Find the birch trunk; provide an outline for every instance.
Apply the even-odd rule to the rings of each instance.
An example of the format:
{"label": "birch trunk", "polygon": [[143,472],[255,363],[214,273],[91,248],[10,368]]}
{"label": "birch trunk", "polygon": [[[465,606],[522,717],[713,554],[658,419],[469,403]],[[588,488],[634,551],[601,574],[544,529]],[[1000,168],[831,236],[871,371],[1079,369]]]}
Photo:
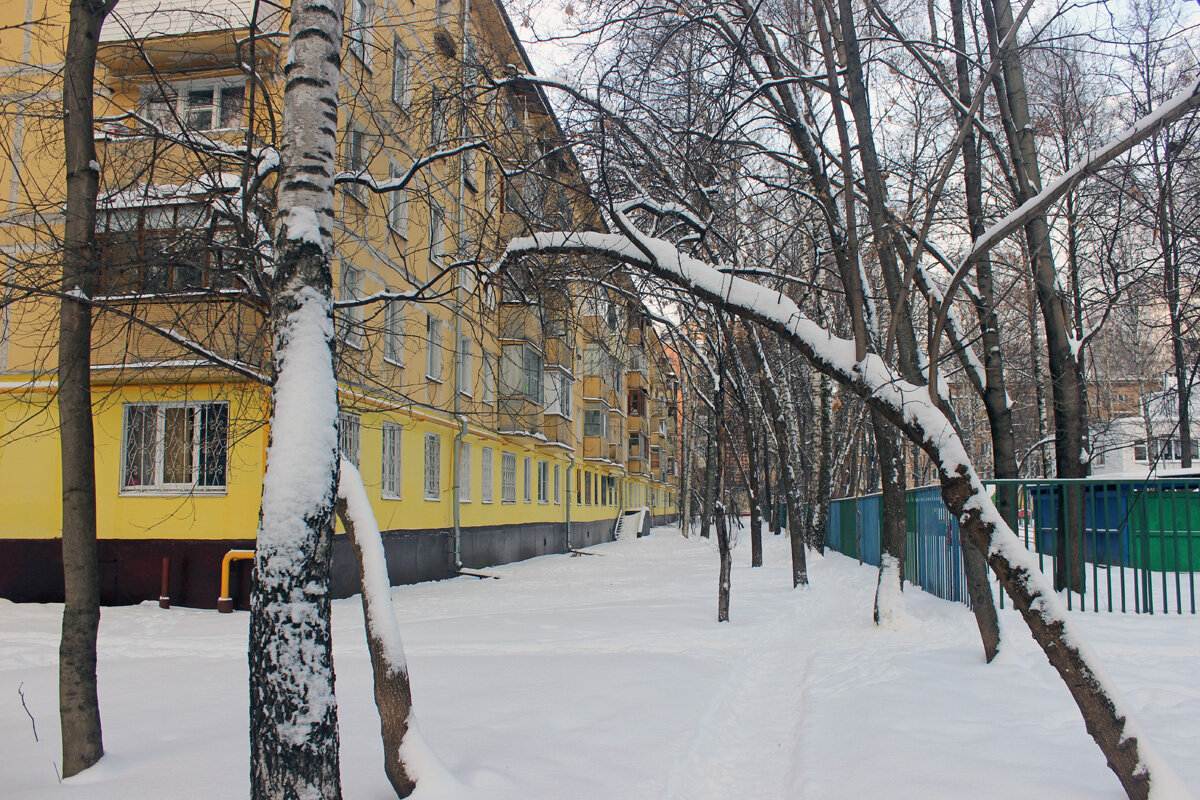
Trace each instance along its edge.
{"label": "birch trunk", "polygon": [[403,760],[404,739],[409,730],[412,705],[411,687],[398,625],[392,604],[386,558],[381,536],[358,470],[344,458],[341,462],[337,512],[353,545],[361,582],[361,594],[369,655],[372,667],[374,697],[380,720],[385,772],[398,798],[406,798],[414,791],[417,783]]}
{"label": "birch trunk", "polygon": [[338,476],[337,385],[333,367],[334,327],[330,260],[340,59],[344,7],[342,0],[302,0],[292,6],[290,37],[285,72],[275,268],[270,311],[275,372],[269,441],[252,588],[249,656],[251,768],[251,796],[257,800],[341,799],[338,738],[330,621],[330,560]]}

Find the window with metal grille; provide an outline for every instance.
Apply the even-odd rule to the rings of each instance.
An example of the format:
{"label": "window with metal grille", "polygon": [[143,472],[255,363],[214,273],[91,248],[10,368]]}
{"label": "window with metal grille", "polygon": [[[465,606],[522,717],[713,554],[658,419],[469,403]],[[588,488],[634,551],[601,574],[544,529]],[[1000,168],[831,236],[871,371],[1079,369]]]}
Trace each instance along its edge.
{"label": "window with metal grille", "polygon": [[126,404],[124,411],[122,491],[165,492],[220,490],[226,488],[229,417],[227,403],[163,403],[159,404]]}
{"label": "window with metal grille", "polygon": [[494,456],[492,448],[481,448],[481,503],[493,503],[493,478]]}
{"label": "window with metal grille", "polygon": [[539,459],[537,467],[537,487],[538,503],[549,503],[549,466],[547,461]]}
{"label": "window with metal grille", "polygon": [[516,503],[516,455],[506,452],[502,454],[502,503]]}
{"label": "window with metal grille", "polygon": [[523,498],[525,503],[532,503],[532,459],[526,456],[523,461]]}
{"label": "window with metal grille", "polygon": [[393,499],[401,499],[402,454],[401,443],[401,426],[385,421],[382,425],[382,456],[381,493],[384,498]]}
{"label": "window with metal grille", "polygon": [[460,502],[469,502],[471,498],[471,445],[465,441],[460,443],[459,451],[458,474],[458,498]]}
{"label": "window with metal grille", "polygon": [[426,500],[439,500],[441,483],[441,436],[436,434],[425,434],[424,495]]}
{"label": "window with metal grille", "polygon": [[338,412],[338,441],[340,454],[356,466],[360,465],[361,420],[359,415],[346,412]]}

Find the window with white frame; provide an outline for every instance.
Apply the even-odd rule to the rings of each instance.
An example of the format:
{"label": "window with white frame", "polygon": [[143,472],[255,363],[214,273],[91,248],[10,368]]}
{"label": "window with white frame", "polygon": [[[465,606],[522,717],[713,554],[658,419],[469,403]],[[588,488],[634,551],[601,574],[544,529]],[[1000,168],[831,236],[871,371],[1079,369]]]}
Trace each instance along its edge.
{"label": "window with white frame", "polygon": [[[344,306],[338,312],[338,337],[348,345],[357,349],[362,349],[362,306]],[[361,299],[363,272],[355,267],[343,265],[338,293],[339,302],[351,302]]]}
{"label": "window with white frame", "polygon": [[482,369],[482,400],[484,404],[490,405],[495,403],[495,370],[493,356],[485,350],[481,353]]}
{"label": "window with white frame", "polygon": [[[345,169],[349,173],[354,174],[365,173],[367,169],[366,133],[352,121],[346,135]],[[365,203],[367,191],[363,185],[356,183],[347,183],[346,188],[347,193],[361,203]]]}
{"label": "window with white frame", "polygon": [[469,397],[473,395],[472,381],[473,377],[472,364],[472,342],[468,336],[461,336],[459,342],[457,376],[457,389],[459,393]]}
{"label": "window with white frame", "polygon": [[431,101],[430,110],[430,141],[432,146],[440,146],[446,138],[448,101],[446,97],[434,96]]}
{"label": "window with white frame", "polygon": [[438,270],[442,269],[443,265],[446,234],[445,227],[445,212],[443,208],[431,199],[428,204],[429,224],[429,260],[431,265]]}
{"label": "window with white frame", "polygon": [[549,466],[547,460],[539,460],[537,467],[537,494],[539,503],[549,503]]}
{"label": "window with white frame", "polygon": [[481,503],[493,503],[493,479],[494,457],[492,448],[483,447],[481,451]]}
{"label": "window with white frame", "polygon": [[404,310],[402,301],[394,299],[386,302],[384,313],[383,342],[383,357],[386,362],[402,367],[404,363]]}
{"label": "window with white frame", "polygon": [[[478,151],[476,147],[462,152],[461,157],[461,170],[464,186],[473,193],[477,192],[479,187],[477,175],[477,159]],[[469,127],[464,126],[462,137],[463,143],[470,142],[474,135]]]}
{"label": "window with white frame", "polygon": [[395,104],[401,107],[405,107],[409,104],[410,96],[410,80],[411,72],[409,51],[401,43],[399,36],[394,36],[393,41],[392,99]]}
{"label": "window with white frame", "polygon": [[610,439],[608,411],[600,405],[592,405],[585,409],[584,418],[584,436],[595,436]]}
{"label": "window with white frame", "polygon": [[357,467],[360,465],[361,427],[361,419],[359,415],[346,412],[339,412],[337,421],[339,453]]}
{"label": "window with white frame", "polygon": [[469,502],[471,498],[471,446],[468,442],[462,441],[459,446],[458,477],[458,498],[460,502]]}
{"label": "window with white frame", "polygon": [[200,492],[225,489],[227,484],[228,408],[227,403],[161,403],[157,404],[126,404],[124,408],[122,491],[163,492]]}
{"label": "window with white frame", "polygon": [[427,315],[427,352],[426,375],[428,379],[441,383],[442,379],[442,321],[431,315]]}
{"label": "window with white frame", "polygon": [[532,458],[527,456],[523,461],[523,498],[525,503],[532,503]]}
{"label": "window with white frame", "polygon": [[560,485],[560,464],[554,464],[553,481],[554,503],[558,504],[561,502]]}
{"label": "window with white frame", "polygon": [[[387,193],[388,205],[388,225],[391,230],[401,236],[407,238],[408,228],[408,189],[396,189]],[[390,178],[395,179],[403,177],[408,171],[393,163],[390,167],[389,174]]]}
{"label": "window with white frame", "polygon": [[491,159],[485,160],[483,186],[485,212],[490,215],[495,209],[499,193],[497,170],[495,163]]}
{"label": "window with white frame", "polygon": [[401,492],[402,460],[401,435],[402,430],[399,425],[385,421],[382,425],[381,490],[382,496],[387,499],[401,499]]}
{"label": "window with white frame", "polygon": [[346,37],[348,51],[352,53],[366,66],[368,65],[366,54],[367,38],[369,34],[370,16],[369,0],[350,0],[347,4]]}
{"label": "window with white frame", "polygon": [[546,385],[545,389],[546,395],[546,413],[558,415],[571,419],[571,390],[572,382],[569,374],[559,370],[546,370]]}
{"label": "window with white frame", "polygon": [[528,344],[505,344],[502,348],[500,383],[502,397],[524,397],[532,402],[540,404],[543,402],[543,356],[536,348]]}
{"label": "window with white frame", "polygon": [[502,455],[502,503],[516,503],[516,454],[505,452]]}
{"label": "window with white frame", "polygon": [[177,130],[181,129],[200,131],[238,129],[244,127],[244,112],[246,89],[244,80],[236,81],[191,81],[155,86],[146,90],[143,96],[144,115],[157,127],[167,130]]}
{"label": "window with white frame", "polygon": [[424,472],[424,497],[428,500],[439,500],[441,492],[441,436],[437,434],[426,434],[424,440],[425,445]]}

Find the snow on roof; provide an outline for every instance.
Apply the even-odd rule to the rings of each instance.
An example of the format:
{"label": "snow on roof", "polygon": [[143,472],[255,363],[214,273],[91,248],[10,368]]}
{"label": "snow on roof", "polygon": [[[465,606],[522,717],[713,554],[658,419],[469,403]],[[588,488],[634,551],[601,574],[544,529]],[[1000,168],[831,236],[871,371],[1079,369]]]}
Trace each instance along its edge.
{"label": "snow on roof", "polygon": [[141,185],[134,188],[100,195],[97,199],[97,208],[110,209],[133,208],[149,205],[164,205],[194,202],[198,199],[216,192],[236,189],[241,183],[241,177],[235,174],[222,172],[209,175],[204,175],[184,184],[165,184]]}

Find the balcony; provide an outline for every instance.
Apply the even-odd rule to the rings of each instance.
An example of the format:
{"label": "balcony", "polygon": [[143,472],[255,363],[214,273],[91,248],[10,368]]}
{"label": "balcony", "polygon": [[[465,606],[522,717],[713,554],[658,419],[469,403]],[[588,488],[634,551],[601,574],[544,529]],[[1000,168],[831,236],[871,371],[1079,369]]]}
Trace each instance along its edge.
{"label": "balcony", "polygon": [[544,420],[542,408],[539,404],[535,403],[524,397],[500,398],[498,405],[499,428],[501,432],[513,434],[535,436],[544,435]]}
{"label": "balcony", "polygon": [[623,407],[615,387],[600,376],[585,376],[583,386],[583,395],[585,399],[600,401],[614,408]]}
{"label": "balcony", "polygon": [[544,344],[545,362],[547,366],[561,366],[571,373],[575,372],[575,354],[574,349],[569,340],[565,338],[546,338]]}
{"label": "balcony", "polygon": [[570,419],[550,414],[543,414],[542,433],[550,442],[564,445],[568,447],[573,447],[575,437],[573,424]]}
{"label": "balcony", "polygon": [[530,343],[540,348],[543,343],[543,336],[542,325],[536,307],[526,304],[501,304],[499,311],[499,338],[504,341],[522,341]]}
{"label": "balcony", "polygon": [[639,433],[647,436],[651,431],[650,421],[647,417],[636,415],[632,415],[627,418],[627,428],[629,433]]}
{"label": "balcony", "polygon": [[[97,59],[115,73],[122,75],[156,74],[235,67],[250,56],[245,47],[239,48],[237,43],[247,37],[256,4],[250,0],[200,0],[194,3],[165,3],[160,0],[123,0],[114,10],[111,18],[103,27],[97,54]],[[264,4],[259,8],[256,29],[260,33],[277,33],[282,30],[283,10]],[[260,36],[255,43],[261,59],[274,59],[278,54],[280,38]]]}

